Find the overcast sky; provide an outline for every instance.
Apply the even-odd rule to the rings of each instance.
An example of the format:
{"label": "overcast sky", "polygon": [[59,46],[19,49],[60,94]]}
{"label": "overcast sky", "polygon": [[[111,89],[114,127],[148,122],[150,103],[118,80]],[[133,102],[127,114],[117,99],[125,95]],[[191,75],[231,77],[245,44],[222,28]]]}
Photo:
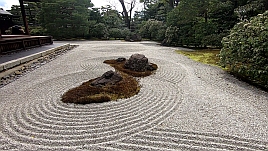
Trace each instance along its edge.
{"label": "overcast sky", "polygon": [[[110,5],[114,7],[112,8],[118,9],[116,10],[122,11],[122,9],[120,3],[119,4],[118,0],[91,0],[91,1],[94,5],[94,7],[99,7],[107,5]],[[10,10],[12,5],[19,5],[19,0],[0,0],[0,8],[3,8],[5,10]],[[137,5],[135,10],[140,10],[142,9],[138,7],[141,7]],[[139,0],[137,0],[138,3]]]}

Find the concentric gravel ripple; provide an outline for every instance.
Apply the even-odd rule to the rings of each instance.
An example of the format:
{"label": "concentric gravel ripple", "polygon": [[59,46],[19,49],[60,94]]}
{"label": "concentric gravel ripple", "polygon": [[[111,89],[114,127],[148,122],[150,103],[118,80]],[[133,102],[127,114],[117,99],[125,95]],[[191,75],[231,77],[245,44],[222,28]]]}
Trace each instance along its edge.
{"label": "concentric gravel ripple", "polygon": [[[142,86],[139,94],[130,98],[101,104],[93,104],[83,105],[65,104],[60,101],[60,97],[69,84],[64,85],[51,89],[52,84],[58,83],[71,82],[68,78],[73,77],[78,74],[64,76],[59,78],[50,79],[50,82],[44,82],[29,89],[35,90],[25,94],[29,101],[22,103],[17,102],[13,105],[3,111],[1,118],[1,129],[4,136],[19,144],[30,144],[35,147],[42,148],[61,149],[70,146],[78,148],[86,144],[88,145],[120,140],[157,125],[171,114],[177,108],[181,101],[181,96],[179,88],[174,83],[178,82],[178,79],[182,79],[183,75],[179,72],[172,72],[172,70],[165,70],[160,67],[158,72],[150,77],[147,77],[140,80]],[[85,62],[88,63],[80,66],[87,71],[94,72],[110,69],[108,65],[101,65],[103,61],[112,58],[92,58]],[[162,62],[160,59],[154,61]],[[160,79],[161,76],[166,78]]]}
{"label": "concentric gravel ripple", "polygon": [[165,129],[158,128],[154,129],[147,130],[128,139],[122,140],[121,142],[104,144],[108,149],[108,147],[112,150],[122,149],[141,150],[184,150],[212,150],[210,151],[217,150],[241,150],[245,151],[262,150],[267,150],[267,142],[258,141],[250,139],[242,139],[237,137],[227,136],[217,134],[205,133],[191,132],[183,131],[179,131],[171,129]]}
{"label": "concentric gravel ripple", "polygon": [[[211,151],[220,150],[255,150],[268,150],[268,144],[266,134],[267,128],[262,119],[268,117],[257,113],[252,117],[260,117],[260,119],[250,119],[261,123],[256,129],[248,130],[254,134],[247,137],[230,133],[221,135],[222,131],[211,131],[206,127],[202,129],[188,126],[188,119],[193,118],[192,122],[202,123],[203,118],[183,116],[188,113],[201,114],[197,107],[194,101],[204,101],[232,106],[236,104],[227,104],[240,99],[227,102],[218,102],[209,97],[201,96],[211,93],[206,91],[205,87],[210,85],[209,90],[216,94],[221,89],[227,96],[222,95],[226,100],[235,96],[231,93],[235,84],[222,79],[226,74],[219,76],[222,72],[201,64],[193,62],[173,52],[174,48],[161,47],[152,42],[128,43],[117,41],[105,41],[99,42],[83,41],[78,48],[58,58],[10,84],[0,89],[0,150],[17,150],[22,151],[50,150],[57,151],[62,150],[66,151],[105,150],[168,150],[172,151],[201,150]],[[140,92],[131,98],[98,104],[77,105],[64,103],[60,101],[61,96],[69,89],[78,86],[84,82],[100,76],[108,70],[115,70],[110,66],[103,63],[104,60],[129,57],[132,53],[145,53],[151,62],[158,65],[158,70],[151,76],[139,79],[141,86]],[[234,87],[246,97],[252,89],[246,91],[238,87]],[[261,102],[267,94],[262,92],[262,96],[253,95],[251,97],[257,100],[259,96]],[[224,81],[218,89],[213,81]],[[230,119],[231,123],[237,124],[236,120]],[[214,110],[207,115],[213,116]],[[227,123],[223,126],[234,126]],[[226,88],[226,84],[232,85]],[[217,91],[213,91],[214,87]],[[191,93],[199,93],[194,95]]]}

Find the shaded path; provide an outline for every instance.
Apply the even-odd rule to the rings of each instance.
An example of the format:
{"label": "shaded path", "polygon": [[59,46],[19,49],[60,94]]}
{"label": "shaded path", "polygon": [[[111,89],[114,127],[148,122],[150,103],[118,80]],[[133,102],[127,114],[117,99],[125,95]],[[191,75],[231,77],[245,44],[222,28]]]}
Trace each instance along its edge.
{"label": "shaded path", "polygon": [[[12,83],[0,89],[0,150],[8,150],[12,149],[19,150],[101,150],[268,150],[268,105],[268,94],[235,79],[218,68],[205,65],[195,62],[175,53],[173,48],[161,47],[152,42],[131,43],[118,41],[86,41],[73,43],[81,45],[63,56],[43,66]],[[83,82],[101,75],[108,70],[114,69],[103,63],[104,60],[122,57],[128,58],[132,53],[141,53],[146,55],[150,61],[157,64],[159,68],[154,75],[139,80],[142,86],[139,94],[131,98],[100,104],[77,105],[71,104],[65,104],[60,101],[61,95],[69,89],[78,86]]]}
{"label": "shaded path", "polygon": [[58,47],[63,45],[63,43],[59,43],[55,42],[51,45],[45,45],[41,47],[38,47],[26,50],[23,50],[16,52],[10,54],[0,55],[0,64],[13,60],[14,60],[28,56],[34,54],[47,50],[53,48]]}

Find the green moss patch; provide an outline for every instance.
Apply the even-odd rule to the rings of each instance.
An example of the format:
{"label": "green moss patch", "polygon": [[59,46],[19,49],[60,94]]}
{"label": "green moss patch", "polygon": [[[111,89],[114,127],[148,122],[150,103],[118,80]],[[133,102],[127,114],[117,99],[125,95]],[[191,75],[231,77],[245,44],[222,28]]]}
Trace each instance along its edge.
{"label": "green moss patch", "polygon": [[220,50],[218,49],[209,50],[211,49],[206,49],[204,50],[188,51],[184,51],[180,50],[176,51],[178,53],[186,56],[193,60],[206,64],[207,64],[220,67],[218,64],[219,63],[219,59],[218,55],[220,54]]}
{"label": "green moss patch", "polygon": [[92,79],[75,88],[71,89],[65,93],[62,97],[62,101],[66,103],[86,104],[93,103],[101,103],[119,99],[128,98],[129,98],[137,94],[140,90],[140,85],[135,77],[143,77],[148,76],[154,73],[154,72],[157,68],[157,64],[150,64],[152,65],[154,70],[153,71],[152,71],[138,72],[127,69],[124,68],[124,65],[125,61],[121,62],[117,62],[116,60],[107,60],[103,62],[106,63],[110,65],[116,69],[120,74],[123,78],[122,80],[114,84],[110,84],[100,87],[96,86],[92,86],[91,83],[97,79]]}
{"label": "green moss patch", "polygon": [[113,100],[121,99],[124,98],[128,98],[135,95],[139,92],[140,88],[140,86],[137,80],[127,74],[121,73],[121,75],[123,78],[121,81],[115,84],[111,84],[101,87],[92,86],[91,83],[96,79],[92,79],[75,88],[72,89],[65,93],[62,97],[62,101],[66,103],[74,103],[81,104],[98,103],[107,102]]}

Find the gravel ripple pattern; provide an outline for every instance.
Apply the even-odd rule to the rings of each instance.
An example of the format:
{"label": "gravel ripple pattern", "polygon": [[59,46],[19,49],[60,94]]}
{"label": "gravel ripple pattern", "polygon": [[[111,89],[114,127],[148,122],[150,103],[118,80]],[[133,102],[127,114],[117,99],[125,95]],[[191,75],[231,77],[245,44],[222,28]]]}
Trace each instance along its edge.
{"label": "gravel ripple pattern", "polygon": [[[268,94],[235,79],[218,68],[205,65],[192,61],[174,52],[178,48],[162,47],[153,42],[141,42],[135,43],[116,41],[85,41],[72,43],[80,46],[18,79],[0,89],[0,150],[105,150],[268,150],[267,104]],[[90,79],[98,77],[108,70],[114,70],[108,65],[103,63],[104,60],[122,57],[128,58],[132,53],[143,53],[152,62],[157,64],[159,68],[154,74],[148,77],[138,79],[141,85],[140,93],[130,98],[99,104],[78,105],[61,103],[60,99],[64,92]]]}

